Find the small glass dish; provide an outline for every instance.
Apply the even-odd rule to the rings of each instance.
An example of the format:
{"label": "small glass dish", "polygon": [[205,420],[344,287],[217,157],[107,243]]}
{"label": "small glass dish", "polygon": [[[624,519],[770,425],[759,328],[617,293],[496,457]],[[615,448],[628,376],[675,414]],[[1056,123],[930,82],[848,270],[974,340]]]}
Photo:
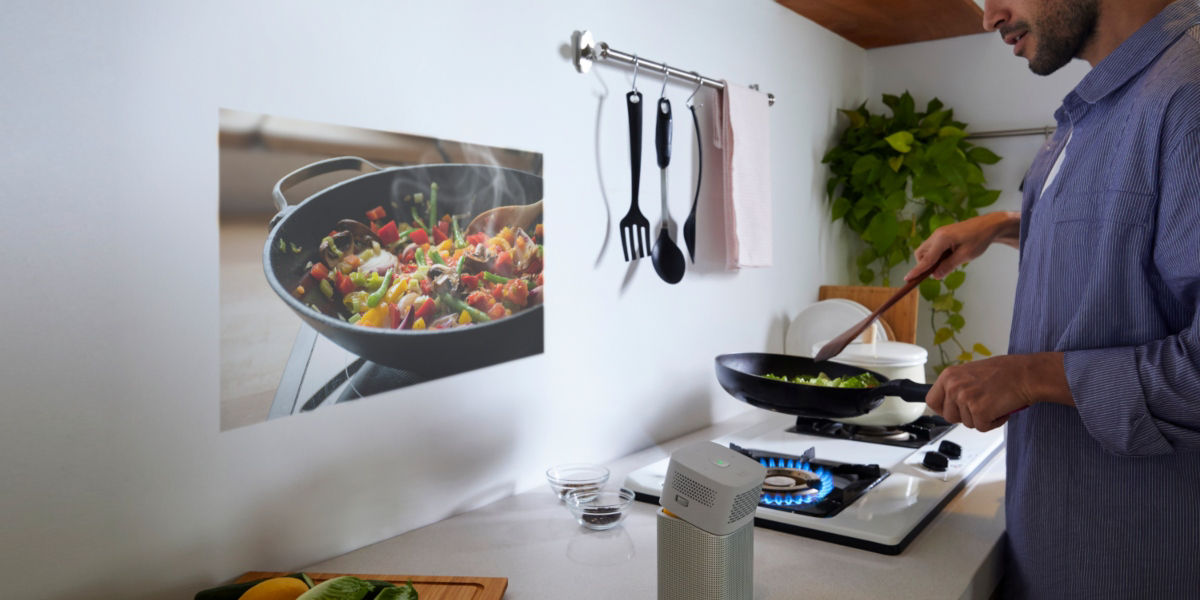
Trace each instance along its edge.
{"label": "small glass dish", "polygon": [[546,477],[551,487],[561,501],[565,501],[567,494],[574,490],[594,492],[600,490],[609,479],[610,473],[608,469],[600,465],[581,463],[570,463],[552,467],[546,471]]}
{"label": "small glass dish", "polygon": [[624,518],[635,496],[634,491],[624,488],[615,491],[609,490],[586,491],[572,490],[567,495],[565,501],[569,509],[579,524],[589,529],[598,530],[606,530],[617,526]]}

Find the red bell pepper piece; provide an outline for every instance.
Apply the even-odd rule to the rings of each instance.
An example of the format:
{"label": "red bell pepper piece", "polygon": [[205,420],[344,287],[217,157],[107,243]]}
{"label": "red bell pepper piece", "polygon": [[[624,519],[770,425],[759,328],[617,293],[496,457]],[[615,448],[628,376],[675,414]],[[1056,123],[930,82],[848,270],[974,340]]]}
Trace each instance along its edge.
{"label": "red bell pepper piece", "polygon": [[347,276],[340,271],[335,271],[335,287],[339,293],[340,293],[344,296],[353,292],[356,287],[353,281]]}
{"label": "red bell pepper piece", "polygon": [[485,233],[480,232],[467,236],[466,240],[469,245],[475,246],[486,241],[487,237]]}
{"label": "red bell pepper piece", "polygon": [[432,316],[436,310],[436,304],[433,298],[427,297],[422,304],[418,307],[414,316],[414,319],[419,319]]}
{"label": "red bell pepper piece", "polygon": [[507,313],[503,304],[498,302],[487,312],[488,316],[493,319],[497,319],[505,317]]}
{"label": "red bell pepper piece", "polygon": [[328,276],[329,272],[328,268],[326,267],[324,263],[317,263],[312,266],[310,273],[316,280],[321,280]]}
{"label": "red bell pepper piece", "polygon": [[469,290],[474,290],[477,288],[480,277],[479,275],[463,274],[460,277],[460,281],[463,287]]}
{"label": "red bell pepper piece", "polygon": [[386,217],[386,212],[382,206],[378,206],[368,211],[367,210],[366,215],[369,220],[376,221],[381,220]]}
{"label": "red bell pepper piece", "polygon": [[391,244],[399,239],[399,235],[395,220],[389,221],[375,231],[376,234],[384,244]]}
{"label": "red bell pepper piece", "polygon": [[427,279],[422,279],[418,282],[423,293],[427,295],[431,294],[432,290],[432,283]]}
{"label": "red bell pepper piece", "polygon": [[444,241],[449,237],[447,232],[443,231],[442,225],[445,224],[439,224],[439,226],[433,230],[433,236],[435,244],[439,244]]}
{"label": "red bell pepper piece", "polygon": [[425,244],[429,243],[429,239],[427,233],[422,229],[415,229],[410,233],[409,238],[411,241],[419,245]]}
{"label": "red bell pepper piece", "polygon": [[489,309],[492,302],[490,302],[491,298],[487,293],[480,291],[475,291],[468,295],[466,300],[467,304],[480,310],[485,311]]}
{"label": "red bell pepper piece", "polygon": [[522,279],[515,279],[504,285],[504,298],[513,303],[519,306],[525,306],[528,295],[528,288],[526,282]]}
{"label": "red bell pepper piece", "polygon": [[497,274],[504,276],[513,276],[513,261],[511,251],[503,251],[498,254],[493,267],[493,271]]}

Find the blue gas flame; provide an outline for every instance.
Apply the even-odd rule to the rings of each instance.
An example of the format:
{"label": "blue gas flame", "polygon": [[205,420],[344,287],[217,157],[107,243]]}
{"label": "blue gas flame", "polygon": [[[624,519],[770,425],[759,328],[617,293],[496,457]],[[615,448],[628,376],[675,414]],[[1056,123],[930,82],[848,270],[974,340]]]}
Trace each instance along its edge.
{"label": "blue gas flame", "polygon": [[761,464],[768,468],[775,468],[798,469],[811,472],[817,475],[820,480],[820,486],[816,494],[782,494],[766,492],[761,499],[761,503],[767,506],[795,506],[819,502],[831,493],[834,487],[833,475],[823,467],[815,467],[808,463],[793,459],[785,458],[766,457],[758,459]]}

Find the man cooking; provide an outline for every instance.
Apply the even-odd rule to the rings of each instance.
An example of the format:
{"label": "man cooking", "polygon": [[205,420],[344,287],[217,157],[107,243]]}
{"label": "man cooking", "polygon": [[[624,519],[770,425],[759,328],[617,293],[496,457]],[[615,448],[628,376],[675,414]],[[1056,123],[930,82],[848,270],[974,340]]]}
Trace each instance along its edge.
{"label": "man cooking", "polygon": [[948,420],[985,431],[1007,423],[1007,529],[1006,594],[1020,598],[1200,598],[1200,0],[986,0],[983,26],[998,33],[1037,75],[1048,75],[1077,57],[1093,67],[1056,111],[1057,131],[1037,155],[1024,180],[1022,212],[987,214],[936,230],[915,252],[917,263],[907,278],[925,269],[948,249],[953,252],[933,275],[940,279],[996,242],[1020,247],[1019,274],[1008,355],[947,368],[927,396],[928,405]]}

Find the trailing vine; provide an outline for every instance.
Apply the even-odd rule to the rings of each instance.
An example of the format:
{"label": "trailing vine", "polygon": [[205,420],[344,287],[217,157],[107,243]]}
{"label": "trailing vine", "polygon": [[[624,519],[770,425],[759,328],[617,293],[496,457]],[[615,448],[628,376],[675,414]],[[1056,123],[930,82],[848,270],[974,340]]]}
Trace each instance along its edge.
{"label": "trailing vine", "polygon": [[[890,287],[893,268],[911,261],[914,250],[939,227],[978,215],[978,209],[994,204],[1001,192],[988,189],[980,165],[996,164],[1001,158],[986,148],[968,143],[965,123],[954,120],[953,111],[936,98],[929,101],[923,113],[916,110],[913,97],[907,91],[899,96],[884,93],[883,102],[891,111],[891,116],[870,113],[865,102],[856,108],[838,110],[850,120],[837,143],[821,159],[830,168],[827,190],[833,222],[842,219],[863,243],[856,259],[858,280],[868,286],[878,281]],[[918,287],[921,295],[930,305],[930,321],[940,361],[933,369],[939,373],[948,366],[965,363],[979,356],[991,356],[991,351],[980,342],[967,346],[958,337],[966,322],[962,314],[963,302],[954,296],[966,280],[966,272],[961,267],[941,281],[928,279]]]}

